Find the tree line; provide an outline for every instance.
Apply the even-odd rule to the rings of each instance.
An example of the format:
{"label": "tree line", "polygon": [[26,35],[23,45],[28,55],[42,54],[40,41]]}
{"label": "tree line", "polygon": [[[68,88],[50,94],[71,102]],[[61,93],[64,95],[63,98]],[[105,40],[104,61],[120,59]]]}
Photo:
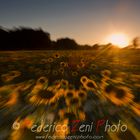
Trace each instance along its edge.
{"label": "tree line", "polygon": [[[68,38],[62,38],[58,39],[55,41],[50,39],[50,33],[44,31],[40,28],[34,29],[32,28],[22,27],[11,29],[6,29],[2,27],[0,27],[0,50],[6,51],[7,50],[86,50],[93,49],[93,46],[87,45],[79,45],[74,39]],[[94,47],[95,45],[94,49],[97,49],[99,45],[95,44]]]}
{"label": "tree line", "polygon": [[[50,35],[50,33],[46,32],[40,28],[34,29],[32,28],[22,27],[10,29],[5,29],[7,28],[0,27],[0,49],[1,51],[12,50],[94,50],[92,49],[96,50],[102,47],[100,46],[102,45],[94,44],[93,46],[89,45],[81,45],[77,43],[74,39],[68,38],[62,38],[58,39],[55,41],[51,40]],[[137,40],[139,39],[135,40],[134,45],[136,46],[138,41]]]}

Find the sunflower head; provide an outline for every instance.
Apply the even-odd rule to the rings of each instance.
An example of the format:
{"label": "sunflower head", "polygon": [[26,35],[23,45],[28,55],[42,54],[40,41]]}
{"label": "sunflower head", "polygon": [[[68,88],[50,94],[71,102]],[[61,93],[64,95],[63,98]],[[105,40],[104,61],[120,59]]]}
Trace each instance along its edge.
{"label": "sunflower head", "polygon": [[109,78],[111,74],[111,71],[109,70],[103,70],[101,73],[101,74],[103,77],[104,78]]}
{"label": "sunflower head", "polygon": [[77,68],[80,69],[84,68],[85,67],[85,63],[79,63],[78,65],[77,63]]}
{"label": "sunflower head", "polygon": [[53,85],[55,89],[59,89],[61,86],[61,81],[57,80],[55,81],[54,81]]}
{"label": "sunflower head", "polygon": [[77,108],[78,107],[83,104],[84,101],[86,100],[87,96],[86,92],[82,90],[78,90],[72,89],[74,90],[66,90],[65,93],[65,101],[67,106],[69,107],[73,106]]}
{"label": "sunflower head", "polygon": [[104,88],[106,89],[104,89],[107,94],[109,94],[114,91],[116,87],[111,84],[108,85]]}
{"label": "sunflower head", "polygon": [[85,101],[87,97],[87,95],[85,91],[83,90],[79,90],[78,92],[78,96],[81,101]]}
{"label": "sunflower head", "polygon": [[80,62],[85,64],[86,63],[86,59],[85,58],[81,58]]}
{"label": "sunflower head", "polygon": [[3,82],[9,82],[15,79],[15,78],[20,76],[21,74],[21,72],[19,71],[9,71],[11,72],[1,75],[1,77]]}
{"label": "sunflower head", "polygon": [[66,98],[70,99],[74,97],[75,91],[73,90],[67,90],[65,93],[65,98]]}
{"label": "sunflower head", "polygon": [[58,71],[57,70],[53,70],[52,73],[53,76],[57,76],[58,75]]}
{"label": "sunflower head", "polygon": [[36,103],[41,104],[45,104],[45,105],[50,103],[56,99],[56,95],[54,91],[50,88],[48,87],[49,88],[42,89],[33,94],[30,99],[30,102],[36,104]]}
{"label": "sunflower head", "polygon": [[122,88],[117,88],[116,92],[116,96],[118,99],[122,99],[126,96],[127,92]]}
{"label": "sunflower head", "polygon": [[62,61],[61,63],[60,61],[60,67],[64,67],[63,68],[68,66],[68,63]]}
{"label": "sunflower head", "polygon": [[46,89],[42,90],[40,90],[38,94],[38,97],[44,100],[49,100],[55,96],[55,94],[53,92]]}
{"label": "sunflower head", "polygon": [[82,76],[80,79],[81,83],[83,83],[87,82],[88,78],[86,76]]}
{"label": "sunflower head", "polygon": [[91,69],[94,70],[98,67],[96,65],[92,63],[90,66]]}
{"label": "sunflower head", "polygon": [[86,85],[87,87],[92,89],[93,87],[93,89],[97,87],[96,83],[92,80],[88,80],[87,84]]}
{"label": "sunflower head", "polygon": [[128,104],[132,102],[134,98],[134,96],[131,92],[131,91],[128,87],[122,86],[118,86],[118,87],[110,85],[109,85],[105,88],[104,93],[105,91],[105,95],[107,98],[108,99],[113,103],[116,105],[124,105]]}
{"label": "sunflower head", "polygon": [[87,90],[95,90],[97,87],[97,83],[96,85],[95,81],[92,80],[85,77],[84,76],[81,80],[83,87]]}
{"label": "sunflower head", "polygon": [[59,71],[60,74],[64,74],[65,70],[63,67],[60,67],[58,71]]}
{"label": "sunflower head", "polygon": [[50,63],[51,63],[55,60],[51,57],[49,57],[47,61]]}
{"label": "sunflower head", "polygon": [[77,71],[73,71],[72,74],[73,78],[74,77],[78,76],[78,72]]}
{"label": "sunflower head", "polygon": [[22,92],[23,91],[27,90],[32,87],[35,83],[35,80],[30,80],[26,82],[25,82],[22,84],[20,89],[18,90]]}
{"label": "sunflower head", "polygon": [[62,56],[58,53],[56,53],[52,56],[55,58],[56,58],[56,59],[61,57]]}
{"label": "sunflower head", "polygon": [[64,88],[68,88],[69,82],[66,80],[62,79],[61,82],[61,87]]}
{"label": "sunflower head", "polygon": [[41,84],[42,85],[48,82],[48,79],[45,77],[41,77],[37,80],[37,84]]}

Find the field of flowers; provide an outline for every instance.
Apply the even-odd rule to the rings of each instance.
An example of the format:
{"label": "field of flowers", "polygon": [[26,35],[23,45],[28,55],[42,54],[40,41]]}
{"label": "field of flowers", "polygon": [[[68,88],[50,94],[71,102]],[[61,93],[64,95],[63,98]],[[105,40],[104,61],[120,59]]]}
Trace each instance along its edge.
{"label": "field of flowers", "polygon": [[[62,140],[66,139],[73,140],[82,140],[82,138],[75,137],[70,139],[68,136],[78,136],[82,135],[99,136],[93,139],[114,140],[138,140],[140,137],[140,64],[140,50],[126,50],[112,49],[108,51],[42,51],[0,52],[0,140],[20,140],[51,139]],[[83,133],[79,132],[79,129],[73,129],[73,121],[78,120],[77,126],[83,123],[86,124],[93,122],[96,130],[99,120],[102,121],[102,126],[100,126],[99,132],[84,131]],[[114,132],[104,131],[105,120],[109,120],[111,126],[117,124],[121,119],[121,125],[127,125],[127,131],[123,132],[120,129]],[[50,131],[42,128],[46,127],[46,124],[53,125]],[[58,125],[66,127],[62,129],[59,127],[59,131],[53,128]],[[92,138],[84,138],[88,140]]]}

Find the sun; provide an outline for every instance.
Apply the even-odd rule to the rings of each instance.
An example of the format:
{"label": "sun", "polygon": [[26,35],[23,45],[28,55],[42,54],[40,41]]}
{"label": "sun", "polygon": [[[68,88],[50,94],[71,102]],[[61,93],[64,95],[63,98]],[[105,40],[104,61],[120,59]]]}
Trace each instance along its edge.
{"label": "sun", "polygon": [[107,42],[112,43],[112,44],[117,46],[121,48],[128,46],[129,44],[128,38],[125,34],[121,33],[118,33],[110,35],[107,39]]}

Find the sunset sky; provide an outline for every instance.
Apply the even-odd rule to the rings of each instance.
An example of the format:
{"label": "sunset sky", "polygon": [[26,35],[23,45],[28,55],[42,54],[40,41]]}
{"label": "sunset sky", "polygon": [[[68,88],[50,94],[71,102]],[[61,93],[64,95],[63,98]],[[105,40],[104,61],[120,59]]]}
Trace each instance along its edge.
{"label": "sunset sky", "polygon": [[0,0],[0,26],[9,28],[21,26],[25,26],[35,28],[40,27],[51,34],[51,38],[55,40],[55,39],[63,37],[67,37],[74,38],[78,43],[83,44],[89,44],[91,45],[97,43],[107,43],[105,38],[111,34],[120,32],[126,34],[130,41],[135,37],[140,35],[140,0]]}

